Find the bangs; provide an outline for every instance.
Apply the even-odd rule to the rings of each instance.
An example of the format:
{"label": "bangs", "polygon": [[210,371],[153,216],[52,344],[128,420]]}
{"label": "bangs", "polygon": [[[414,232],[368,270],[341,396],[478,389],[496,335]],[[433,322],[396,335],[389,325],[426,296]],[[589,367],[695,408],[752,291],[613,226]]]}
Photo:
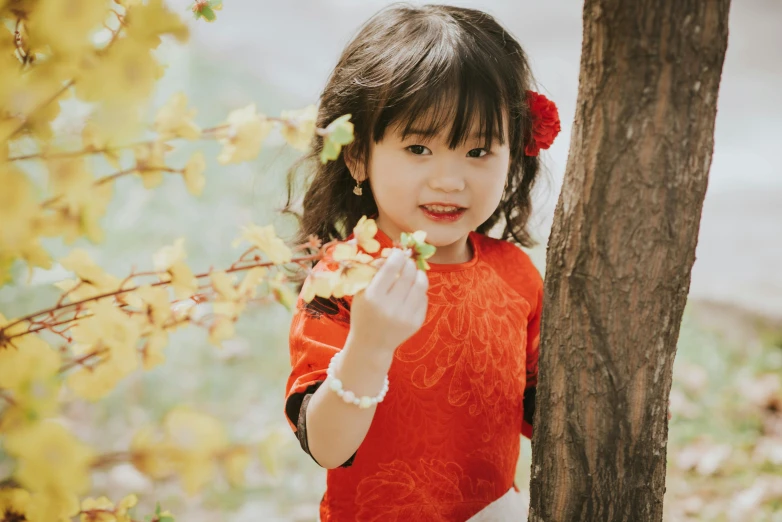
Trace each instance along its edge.
{"label": "bangs", "polygon": [[387,70],[389,81],[383,90],[380,108],[375,114],[372,136],[375,142],[381,141],[390,127],[404,139],[413,135],[429,138],[444,134],[450,149],[454,149],[465,144],[469,140],[481,140],[484,148],[490,149],[495,138],[501,145],[507,141],[506,124],[511,116],[510,93],[517,90],[518,78],[510,67],[501,65],[495,56],[502,49],[492,49],[483,42],[472,41],[468,46],[463,38],[452,38],[447,30],[444,37],[442,32],[436,32],[437,38],[425,39],[408,48],[409,58],[401,57],[387,65],[394,70]]}

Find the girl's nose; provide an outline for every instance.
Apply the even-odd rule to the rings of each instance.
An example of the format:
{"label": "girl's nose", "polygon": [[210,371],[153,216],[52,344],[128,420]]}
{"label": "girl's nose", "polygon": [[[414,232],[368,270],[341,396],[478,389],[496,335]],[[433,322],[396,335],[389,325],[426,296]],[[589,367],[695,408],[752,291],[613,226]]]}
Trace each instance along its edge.
{"label": "girl's nose", "polygon": [[456,192],[464,190],[465,186],[464,177],[460,174],[459,169],[455,165],[445,162],[439,165],[429,178],[429,184],[432,189],[444,192]]}

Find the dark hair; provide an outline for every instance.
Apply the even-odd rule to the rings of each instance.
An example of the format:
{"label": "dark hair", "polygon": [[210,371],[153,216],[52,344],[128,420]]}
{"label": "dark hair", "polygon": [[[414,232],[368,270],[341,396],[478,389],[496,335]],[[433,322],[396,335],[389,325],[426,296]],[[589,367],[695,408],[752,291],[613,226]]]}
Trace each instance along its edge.
{"label": "dark hair", "polygon": [[[531,135],[531,122],[525,94],[533,80],[525,54],[516,40],[488,14],[476,10],[440,5],[414,6],[394,5],[379,12],[366,23],[344,50],[321,95],[316,126],[323,128],[340,116],[351,113],[355,137],[346,152],[368,166],[371,142],[380,142],[389,126],[399,126],[405,136],[411,128],[423,126],[432,135],[449,126],[449,146],[454,149],[465,142],[474,122],[478,123],[487,149],[494,138],[510,145],[510,163],[506,187],[498,208],[476,231],[486,233],[503,218],[505,227],[501,237],[527,247],[534,244],[527,228],[530,211],[530,192],[539,170],[539,157],[525,156],[524,147]],[[343,156],[322,166],[318,159],[323,143],[316,135],[311,151],[289,173],[287,202],[284,212],[295,215],[300,221],[296,243],[304,243],[312,233],[324,241],[345,239],[362,215],[372,216],[378,212],[369,183],[363,185],[364,194],[358,198],[353,192],[354,183]],[[293,210],[296,172],[301,163],[318,165],[310,172],[309,186],[303,198],[301,216]]]}

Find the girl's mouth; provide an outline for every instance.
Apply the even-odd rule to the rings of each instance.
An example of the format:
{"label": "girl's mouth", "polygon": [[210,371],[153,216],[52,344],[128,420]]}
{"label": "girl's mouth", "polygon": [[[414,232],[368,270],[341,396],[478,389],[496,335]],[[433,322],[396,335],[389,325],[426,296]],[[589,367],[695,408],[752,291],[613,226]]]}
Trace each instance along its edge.
{"label": "girl's mouth", "polygon": [[432,204],[430,205],[421,205],[419,207],[427,218],[437,222],[453,222],[459,220],[468,209],[450,205],[440,205]]}

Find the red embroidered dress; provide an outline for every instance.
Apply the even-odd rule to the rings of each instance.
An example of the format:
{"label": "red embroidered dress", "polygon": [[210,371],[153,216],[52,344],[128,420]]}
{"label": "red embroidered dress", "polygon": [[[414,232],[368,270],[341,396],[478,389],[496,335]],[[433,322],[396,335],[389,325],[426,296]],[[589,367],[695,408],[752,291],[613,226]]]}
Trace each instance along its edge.
{"label": "red embroidered dress", "polygon": [[[537,373],[540,314],[542,301],[542,278],[527,255],[515,245],[473,232],[468,236],[474,253],[472,260],[459,264],[432,264],[429,273],[429,307],[423,327],[397,350],[389,372],[390,388],[384,402],[379,404],[367,435],[354,456],[340,468],[328,470],[326,493],[319,508],[322,522],[465,521],[513,487],[521,433],[531,438],[531,422]],[[307,452],[305,409],[312,394],[324,380],[331,356],[343,346],[348,333],[350,299],[317,299],[308,305],[299,298],[290,333],[292,372],[287,383],[286,415]],[[380,230],[376,237],[383,248],[392,246],[391,239]],[[328,270],[328,264],[321,260],[314,270]]]}

